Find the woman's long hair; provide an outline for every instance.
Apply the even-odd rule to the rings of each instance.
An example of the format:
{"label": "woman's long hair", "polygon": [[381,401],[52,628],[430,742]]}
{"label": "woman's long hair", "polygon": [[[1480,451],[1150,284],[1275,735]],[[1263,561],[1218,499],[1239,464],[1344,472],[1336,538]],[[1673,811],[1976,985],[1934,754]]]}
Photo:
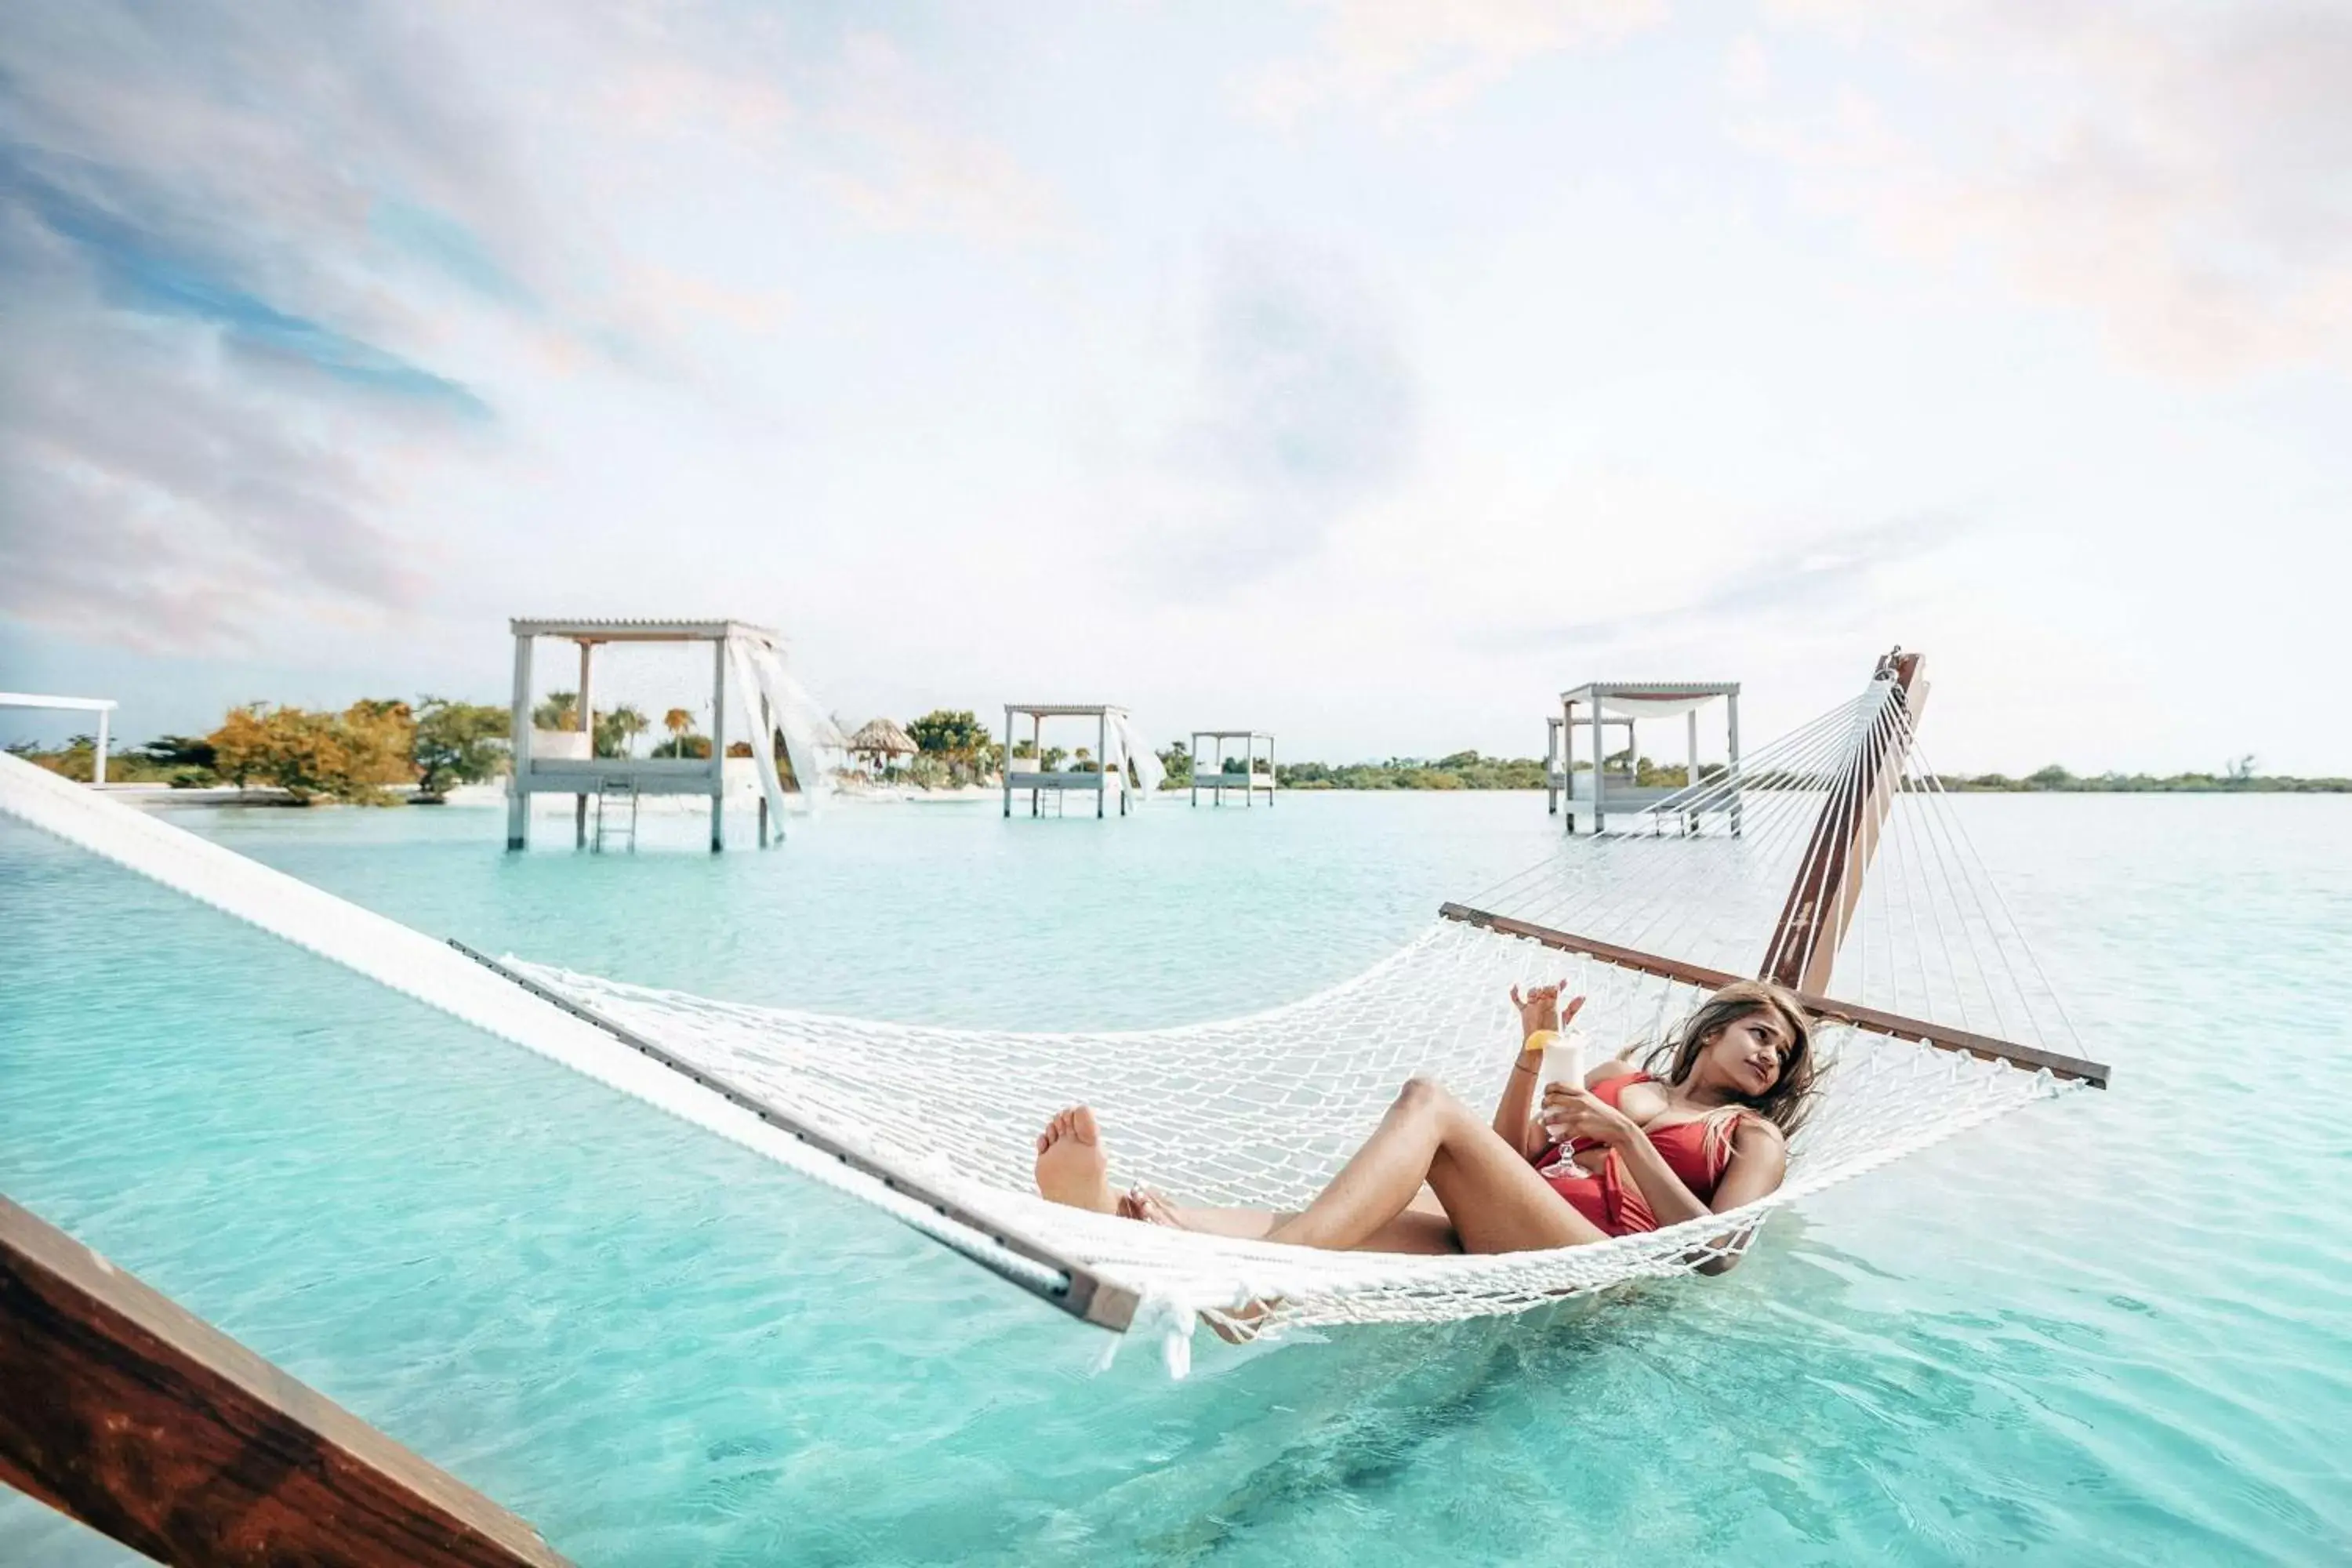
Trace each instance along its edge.
{"label": "woman's long hair", "polygon": [[1792,992],[1767,981],[1738,981],[1717,991],[1685,1020],[1675,1036],[1651,1050],[1643,1069],[1671,1085],[1680,1085],[1688,1078],[1706,1043],[1724,1027],[1759,1012],[1771,1012],[1790,1033],[1790,1051],[1773,1087],[1760,1096],[1738,1097],[1737,1102],[1749,1107],[1792,1137],[1802,1123],[1813,1091],[1814,1079],[1811,1021]]}

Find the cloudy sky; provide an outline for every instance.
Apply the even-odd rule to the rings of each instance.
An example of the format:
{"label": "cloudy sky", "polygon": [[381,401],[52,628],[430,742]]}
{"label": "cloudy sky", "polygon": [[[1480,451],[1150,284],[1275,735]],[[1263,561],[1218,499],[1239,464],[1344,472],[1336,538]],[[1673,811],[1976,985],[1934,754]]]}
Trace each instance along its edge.
{"label": "cloudy sky", "polygon": [[2352,545],[2352,12],[2340,4],[1619,0],[940,5],[622,2],[14,5],[0,37],[0,686],[117,696],[130,736],[210,726],[226,702],[436,691],[503,700],[509,615],[731,615],[780,626],[819,699],[848,718],[1023,700],[1126,701],[1153,734],[1236,721],[1276,730],[1289,756],[1532,751],[1553,693],[1586,679],[1740,679],[1754,737],[1849,695],[1889,643],[1930,650],[1929,752],[1940,767],[2211,767],[2247,752],[2273,770],[2352,772],[2339,656]]}

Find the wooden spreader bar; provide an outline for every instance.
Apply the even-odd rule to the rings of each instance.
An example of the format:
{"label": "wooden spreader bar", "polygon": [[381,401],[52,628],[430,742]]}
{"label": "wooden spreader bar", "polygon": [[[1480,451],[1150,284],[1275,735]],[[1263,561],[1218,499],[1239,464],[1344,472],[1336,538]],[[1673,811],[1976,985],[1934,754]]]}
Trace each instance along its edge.
{"label": "wooden spreader bar", "polygon": [[530,1526],[16,1205],[0,1196],[0,1480],[153,1559],[177,1564],[316,1563],[413,1568],[560,1568],[565,1563]]}
{"label": "wooden spreader bar", "polygon": [[[1815,1017],[1986,1059],[2000,1059],[2106,1089],[2111,1072],[2107,1065],[1805,992],[1797,992],[1800,1001]],[[1574,952],[1616,966],[1714,990],[1748,977],[1560,931],[1449,902],[1441,907],[1440,917],[1510,936],[1524,938],[1560,951]]]}
{"label": "wooden spreader bar", "polygon": [[[893,1190],[926,1205],[943,1217],[1011,1251],[1061,1273],[1067,1282],[1059,1289],[1045,1288],[1016,1275],[991,1270],[1080,1320],[1114,1331],[1126,1332],[1140,1302],[1135,1291],[1106,1279],[1047,1243],[1009,1229],[998,1221],[974,1212],[921,1181],[845,1145],[788,1111],[674,1054],[641,1034],[580,1004],[452,937],[448,945],[536,996],[599,1028],[620,1042],[677,1072],[771,1125]],[[988,1268],[984,1258],[971,1260]]]}

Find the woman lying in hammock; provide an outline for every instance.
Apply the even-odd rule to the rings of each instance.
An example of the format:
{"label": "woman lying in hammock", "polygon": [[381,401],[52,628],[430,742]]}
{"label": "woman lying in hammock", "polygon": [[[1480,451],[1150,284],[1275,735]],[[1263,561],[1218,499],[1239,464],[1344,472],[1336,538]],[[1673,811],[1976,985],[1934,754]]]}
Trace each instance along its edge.
{"label": "woman lying in hammock", "polygon": [[[1543,1047],[1583,1005],[1582,996],[1559,1008],[1559,985],[1510,993],[1523,1020],[1524,1044],[1491,1121],[1483,1121],[1432,1079],[1410,1079],[1372,1134],[1317,1198],[1298,1213],[1178,1207],[1148,1188],[1114,1193],[1094,1113],[1082,1105],[1058,1114],[1035,1142],[1037,1189],[1053,1202],[1180,1228],[1312,1247],[1414,1253],[1502,1253],[1584,1244],[1733,1209],[1775,1191],[1786,1173],[1786,1137],[1799,1125],[1812,1081],[1809,1022],[1790,994],[1761,982],[1738,982],[1716,993],[1640,1067],[1622,1058],[1591,1069],[1583,1084],[1543,1085],[1540,1110],[1533,1107]],[[1713,1273],[1732,1266],[1727,1257],[1702,1266]]]}

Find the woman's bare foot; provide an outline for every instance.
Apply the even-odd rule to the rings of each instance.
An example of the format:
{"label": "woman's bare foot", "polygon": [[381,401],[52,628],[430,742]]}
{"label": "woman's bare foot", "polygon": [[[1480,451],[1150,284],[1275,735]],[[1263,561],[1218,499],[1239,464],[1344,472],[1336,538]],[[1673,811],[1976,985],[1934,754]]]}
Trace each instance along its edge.
{"label": "woman's bare foot", "polygon": [[1052,1202],[1103,1214],[1118,1214],[1120,1205],[1107,1178],[1107,1157],[1101,1147],[1097,1121],[1089,1107],[1076,1106],[1057,1114],[1037,1138],[1034,1176],[1039,1194]]}

